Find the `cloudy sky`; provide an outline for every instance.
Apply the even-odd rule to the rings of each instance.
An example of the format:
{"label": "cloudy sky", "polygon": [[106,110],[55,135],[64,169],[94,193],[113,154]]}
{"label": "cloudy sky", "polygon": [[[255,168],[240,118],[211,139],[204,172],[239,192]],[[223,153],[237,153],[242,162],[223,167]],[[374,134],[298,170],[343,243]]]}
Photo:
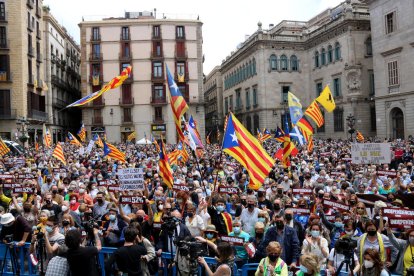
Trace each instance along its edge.
{"label": "cloudy sky", "polygon": [[205,57],[204,72],[206,76],[216,65],[220,65],[222,60],[233,51],[240,42],[244,41],[245,35],[251,34],[257,30],[257,22],[261,21],[266,30],[270,24],[277,24],[283,20],[297,20],[306,21],[327,8],[334,7],[342,1],[338,0],[257,0],[253,1],[219,0],[200,1],[196,0],[181,0],[177,1],[167,0],[154,0],[150,1],[134,0],[58,0],[43,0],[44,5],[49,5],[52,13],[59,22],[68,29],[69,33],[79,42],[79,29],[78,24],[84,16],[84,20],[98,20],[104,17],[118,17],[123,16],[125,11],[151,11],[156,7],[158,19],[164,14],[171,18],[191,18],[196,19],[198,15],[203,24],[203,49]]}

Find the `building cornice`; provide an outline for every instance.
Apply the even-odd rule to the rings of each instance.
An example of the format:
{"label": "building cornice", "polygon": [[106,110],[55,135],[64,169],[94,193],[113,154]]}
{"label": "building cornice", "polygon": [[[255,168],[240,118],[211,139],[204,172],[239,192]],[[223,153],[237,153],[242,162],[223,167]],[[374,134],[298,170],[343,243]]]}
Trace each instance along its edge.
{"label": "building cornice", "polygon": [[403,47],[398,47],[393,49],[392,49],[381,53],[382,56],[385,57],[398,53],[400,53],[402,51]]}

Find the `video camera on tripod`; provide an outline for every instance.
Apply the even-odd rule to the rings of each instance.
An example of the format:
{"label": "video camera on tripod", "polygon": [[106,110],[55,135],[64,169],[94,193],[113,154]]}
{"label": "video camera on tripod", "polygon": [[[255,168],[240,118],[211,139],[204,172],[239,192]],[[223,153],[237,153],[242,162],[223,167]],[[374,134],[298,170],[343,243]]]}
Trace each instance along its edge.
{"label": "video camera on tripod", "polygon": [[98,220],[92,217],[91,217],[87,220],[82,222],[81,225],[84,229],[87,234],[88,240],[93,241],[94,239],[94,235],[93,230],[94,228],[99,229],[102,224],[102,220]]}
{"label": "video camera on tripod", "polygon": [[349,237],[344,237],[346,238],[339,238],[335,244],[335,254],[340,254],[344,255],[344,259],[341,263],[336,271],[335,275],[339,275],[342,269],[343,265],[345,265],[345,269],[347,272],[350,270],[352,274],[352,272],[355,267],[354,258],[353,259],[355,249],[357,246],[357,241]]}
{"label": "video camera on tripod", "polygon": [[197,260],[197,258],[201,256],[205,256],[208,254],[204,245],[204,244],[198,241],[194,238],[192,237],[188,237],[187,239],[181,240],[176,239],[174,240],[174,244],[178,247],[178,251],[179,249],[181,255],[187,257],[191,260]]}
{"label": "video camera on tripod", "polygon": [[177,218],[172,216],[167,217],[163,218],[163,223],[161,226],[162,231],[164,231],[168,233],[171,237],[173,235],[176,229],[177,225],[179,225],[180,221],[181,220]]}

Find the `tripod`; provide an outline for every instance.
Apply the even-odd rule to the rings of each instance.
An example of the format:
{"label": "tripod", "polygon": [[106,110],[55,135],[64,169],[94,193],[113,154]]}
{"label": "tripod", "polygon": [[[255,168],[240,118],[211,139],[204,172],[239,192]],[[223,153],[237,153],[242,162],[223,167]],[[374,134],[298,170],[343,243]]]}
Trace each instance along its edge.
{"label": "tripod", "polygon": [[20,275],[20,267],[19,269],[16,253],[14,249],[14,242],[9,242],[11,243],[6,243],[6,247],[5,252],[3,259],[3,262],[0,275],[3,276],[5,264],[7,263],[6,258],[9,252],[13,275]]}
{"label": "tripod", "polygon": [[344,259],[340,264],[335,274],[336,276],[340,275],[342,267],[345,265],[346,274],[347,272],[348,274],[349,269],[351,269],[351,276],[353,276],[353,270],[355,266],[353,256],[354,253],[352,252],[344,252]]}
{"label": "tripod", "polygon": [[43,237],[39,239],[37,245],[38,256],[40,263],[40,275],[45,275],[44,264],[44,259],[48,258],[47,257],[46,247],[45,243],[45,239]]}

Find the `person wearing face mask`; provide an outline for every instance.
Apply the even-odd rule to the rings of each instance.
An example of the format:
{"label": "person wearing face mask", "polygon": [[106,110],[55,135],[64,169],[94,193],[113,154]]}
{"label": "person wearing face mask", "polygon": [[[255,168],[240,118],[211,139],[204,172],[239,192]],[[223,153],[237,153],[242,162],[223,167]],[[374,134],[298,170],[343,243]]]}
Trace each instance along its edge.
{"label": "person wearing face mask", "polygon": [[319,276],[320,274],[320,266],[318,261],[318,257],[314,254],[310,253],[309,253],[302,255],[300,258],[300,266],[299,271],[295,274],[298,276]]}
{"label": "person wearing face mask", "polygon": [[286,225],[290,226],[291,227],[296,231],[300,244],[301,247],[303,243],[303,241],[305,238],[305,230],[301,223],[297,221],[293,218],[293,210],[289,208],[285,210],[284,217]]}
{"label": "person wearing face mask", "polygon": [[257,205],[259,209],[266,210],[272,210],[273,207],[271,201],[270,201],[266,198],[266,194],[264,190],[264,189],[260,188],[258,192],[258,201]]}
{"label": "person wearing face mask", "polygon": [[48,210],[52,216],[59,216],[59,215],[61,212],[62,211],[60,206],[56,204],[52,201],[52,193],[48,192],[44,195],[44,203],[45,203],[41,208],[41,210]]}
{"label": "person wearing face mask", "polygon": [[115,208],[111,208],[108,213],[109,215],[109,221],[105,222],[104,227],[103,225],[104,241],[104,245],[108,247],[116,247],[120,246],[121,238],[121,234],[123,230],[127,225],[118,214],[118,210]]}
{"label": "person wearing face mask", "polygon": [[90,195],[93,200],[94,200],[96,196],[99,191],[97,187],[97,182],[94,180],[91,181],[91,186]]}
{"label": "person wearing face mask", "polygon": [[63,214],[61,222],[62,226],[60,228],[59,232],[64,235],[70,230],[75,228],[75,223],[71,215],[67,214]]}
{"label": "person wearing face mask", "polygon": [[[45,237],[45,242],[47,253],[47,259],[49,260],[56,255],[59,246],[64,245],[65,239],[64,235],[62,235],[59,231],[59,223],[57,219],[58,218],[51,216],[53,217],[49,217],[47,222],[46,223],[45,232],[46,230]],[[34,237],[37,235],[33,235]]]}
{"label": "person wearing face mask", "polygon": [[192,236],[201,236],[205,228],[204,222],[202,218],[196,213],[196,209],[194,206],[190,206],[187,210],[187,216],[185,219],[185,224],[189,230]]}
{"label": "person wearing face mask", "polygon": [[382,262],[378,251],[374,249],[368,248],[364,253],[364,261],[363,261],[360,275],[363,276],[388,276],[390,275],[384,267],[384,263]]}
{"label": "person wearing face mask", "polygon": [[250,238],[250,235],[246,232],[242,230],[241,226],[241,222],[237,221],[233,221],[233,231],[228,235],[232,237],[237,237],[243,239],[244,243],[242,246],[238,245],[234,246],[236,253],[235,263],[237,264],[237,267],[241,267],[247,262],[248,258],[248,254],[245,248],[245,244],[249,242]]}
{"label": "person wearing face mask", "polygon": [[360,264],[357,256],[354,251],[352,259],[353,258],[354,267],[352,273],[349,268],[347,271],[347,265],[342,265],[340,272],[339,269],[341,265],[341,264],[345,259],[345,255],[336,252],[335,247],[333,247],[330,251],[328,259],[327,272],[328,275],[352,275],[350,274],[356,275],[360,268]]}
{"label": "person wearing face mask", "polygon": [[[406,233],[407,240],[400,239],[396,238],[387,222],[385,226],[387,233],[387,235],[391,243],[395,249],[401,253],[397,261],[394,271],[390,271],[394,274],[397,274],[405,276],[407,275],[410,268],[414,267],[414,229],[409,229]],[[411,274],[412,276],[412,271]]]}
{"label": "person wearing face mask", "polygon": [[81,203],[78,209],[79,212],[78,213],[73,211],[69,208],[70,203],[68,201],[64,201],[61,207],[62,211],[58,216],[58,220],[61,221],[62,221],[62,216],[66,214],[71,216],[74,221],[76,226],[79,227],[81,224],[81,214],[83,217],[85,210],[86,212],[87,208],[86,205],[82,204]]}
{"label": "person wearing face mask", "polygon": [[241,222],[243,226],[243,230],[247,233],[251,233],[253,229],[256,222],[258,222],[258,215],[260,211],[260,209],[256,207],[257,200],[255,196],[250,194],[247,198],[247,208],[244,209],[241,214],[240,219]]}
{"label": "person wearing face mask", "polygon": [[17,244],[18,247],[23,246],[30,235],[31,229],[29,225],[25,219],[21,216],[14,217],[11,213],[6,213],[1,216],[0,223],[2,226],[0,234],[0,241],[6,242],[4,239],[7,236],[13,234],[13,239]]}
{"label": "person wearing face mask", "polygon": [[330,248],[333,248],[336,242],[341,236],[344,232],[344,228],[343,219],[342,215],[340,213],[336,213],[335,215],[335,219],[334,223],[331,222],[327,220],[325,215],[324,212],[319,211],[319,215],[322,219],[323,224],[327,227],[330,232],[330,238],[331,242],[330,244]]}
{"label": "person wearing face mask", "polygon": [[78,202],[80,203],[84,203],[89,207],[87,208],[92,208],[93,206],[93,201],[90,195],[87,193],[85,184],[81,184],[80,186],[79,184],[78,197]]}
{"label": "person wearing face mask", "polygon": [[277,215],[275,218],[275,222],[276,226],[270,227],[265,234],[263,242],[258,246],[257,250],[264,252],[267,246],[271,241],[275,241],[279,242],[282,248],[281,258],[286,261],[287,264],[292,267],[296,267],[296,262],[298,261],[300,253],[300,245],[298,237],[296,231],[291,226],[285,225],[283,216]]}
{"label": "person wearing face mask", "polygon": [[78,196],[76,194],[72,194],[72,196],[70,198],[69,203],[69,207],[71,211],[78,212],[78,207],[79,209],[80,203],[78,201]]}
{"label": "person wearing face mask", "polygon": [[211,206],[214,197],[210,197],[208,204],[207,210],[211,220],[211,224],[215,225],[215,226],[217,230],[220,235],[228,235],[231,231],[232,233],[232,223],[233,223],[231,215],[225,211],[225,199],[220,197],[215,199],[215,203],[214,206]]}
{"label": "person wearing face mask", "polygon": [[102,192],[98,192],[96,198],[95,197],[96,202],[93,207],[92,209],[93,217],[96,218],[100,218],[107,213],[107,210],[109,202],[106,202],[105,200],[104,193]]}
{"label": "person wearing face mask", "polygon": [[[398,251],[390,242],[388,237],[382,234],[378,233],[378,228],[374,221],[370,220],[365,225],[366,233],[362,235],[358,241],[357,251],[360,263],[364,262],[363,261],[363,252],[369,248],[373,248],[379,251],[382,262],[389,268],[396,259],[398,255]],[[391,262],[387,262],[387,250],[390,249],[391,253]]]}
{"label": "person wearing face mask", "polygon": [[52,201],[56,202],[58,205],[62,205],[62,204],[64,200],[63,196],[59,194],[58,190],[58,186],[57,185],[53,185],[51,189],[52,195]]}
{"label": "person wearing face mask", "polygon": [[36,223],[36,219],[37,207],[35,211],[35,209],[30,202],[25,202],[23,205],[23,211],[21,212],[21,216],[24,217],[30,226],[32,228]]}
{"label": "person wearing face mask", "polygon": [[276,215],[283,215],[284,213],[284,209],[283,211],[281,199],[277,198],[278,199],[275,199],[273,203],[273,207],[272,209],[273,211],[271,213],[271,217],[274,217]]}
{"label": "person wearing face mask", "polygon": [[310,235],[307,235],[306,239],[303,242],[303,244],[301,254],[311,253],[316,255],[318,257],[319,261],[319,266],[321,266],[321,269],[325,269],[325,266],[327,258],[329,254],[328,243],[326,239],[321,236],[321,228],[319,224],[311,224],[310,229]]}
{"label": "person wearing face mask", "polygon": [[272,241],[266,248],[267,257],[261,259],[254,276],[288,276],[288,267],[281,257],[282,247],[278,242]]}
{"label": "person wearing face mask", "polygon": [[[261,222],[257,222],[254,227],[255,231],[253,235],[251,237],[249,242],[256,248],[258,248],[262,241],[263,241],[265,232],[266,232],[265,225]],[[265,252],[262,252],[257,250],[256,249],[254,257],[249,256],[249,263],[256,263],[260,262],[261,259],[266,257]]]}

